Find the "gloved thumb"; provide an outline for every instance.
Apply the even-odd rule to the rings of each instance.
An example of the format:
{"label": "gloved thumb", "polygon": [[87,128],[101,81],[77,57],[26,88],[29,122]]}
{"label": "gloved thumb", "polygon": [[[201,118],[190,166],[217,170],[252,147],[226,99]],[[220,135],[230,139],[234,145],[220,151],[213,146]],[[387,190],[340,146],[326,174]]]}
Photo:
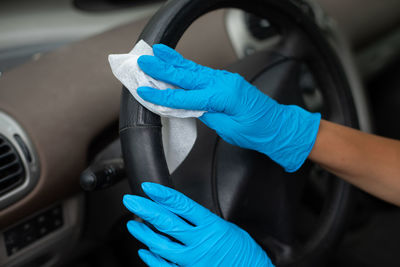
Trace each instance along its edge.
{"label": "gloved thumb", "polygon": [[153,200],[165,208],[178,215],[195,225],[199,225],[206,224],[210,221],[212,221],[220,217],[218,217],[210,211],[184,195],[176,190],[155,183],[145,182],[141,184],[143,191]]}
{"label": "gloved thumb", "polygon": [[143,99],[154,104],[168,107],[177,109],[196,110],[200,110],[207,111],[207,100],[201,92],[197,91],[190,91],[182,89],[172,89],[160,90],[149,87],[139,87],[137,90],[138,95]]}

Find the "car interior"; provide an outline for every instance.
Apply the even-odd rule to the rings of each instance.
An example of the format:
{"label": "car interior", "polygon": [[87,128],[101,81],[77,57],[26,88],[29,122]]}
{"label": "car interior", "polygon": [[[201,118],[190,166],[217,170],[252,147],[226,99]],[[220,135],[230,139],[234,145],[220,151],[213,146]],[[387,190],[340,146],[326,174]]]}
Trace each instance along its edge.
{"label": "car interior", "polygon": [[171,174],[168,168],[162,140],[162,124],[160,117],[142,107],[114,76],[107,59],[109,54],[128,53],[140,39],[151,45],[161,43],[177,49],[183,56],[203,65],[238,73],[265,93],[284,104],[295,104],[314,112],[320,112],[324,119],[389,138],[400,139],[400,124],[395,121],[400,109],[400,2],[396,0],[208,0],[3,0],[0,6],[0,266],[8,267],[33,266],[90,267],[145,266],[136,253],[143,245],[130,235],[126,228],[128,219],[140,220],[122,206],[122,199],[125,194],[143,194],[139,185],[146,180],[173,187],[227,220],[233,222],[250,233],[271,258],[276,266],[358,267],[399,266],[400,209],[352,186],[309,160],[296,173],[287,173],[263,154],[227,144],[212,130],[197,120],[197,139],[188,156]]}

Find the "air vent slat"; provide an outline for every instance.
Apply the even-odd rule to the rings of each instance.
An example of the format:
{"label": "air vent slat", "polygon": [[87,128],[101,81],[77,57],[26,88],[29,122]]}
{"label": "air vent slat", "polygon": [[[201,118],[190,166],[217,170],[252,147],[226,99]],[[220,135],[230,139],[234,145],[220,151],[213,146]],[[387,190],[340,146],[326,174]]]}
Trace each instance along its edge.
{"label": "air vent slat", "polygon": [[13,166],[14,165],[18,164],[18,160],[16,159],[11,162],[4,165],[0,166],[0,174],[1,176],[1,172],[7,169],[8,168]]}
{"label": "air vent slat", "polygon": [[6,144],[2,144],[4,145],[0,145],[0,154],[6,153],[11,150],[10,146]]}
{"label": "air vent slat", "polygon": [[9,151],[3,154],[0,154],[0,160],[10,155],[11,155],[15,154],[11,151]]}
{"label": "air vent slat", "polygon": [[25,173],[24,166],[20,157],[16,149],[10,141],[2,135],[0,133],[0,195],[9,191],[22,183],[25,179]]}
{"label": "air vent slat", "polygon": [[0,188],[4,182],[5,183],[9,180],[13,178],[18,178],[19,174],[20,176],[22,172],[21,170],[17,171],[19,172],[13,173],[5,177],[0,180]]}

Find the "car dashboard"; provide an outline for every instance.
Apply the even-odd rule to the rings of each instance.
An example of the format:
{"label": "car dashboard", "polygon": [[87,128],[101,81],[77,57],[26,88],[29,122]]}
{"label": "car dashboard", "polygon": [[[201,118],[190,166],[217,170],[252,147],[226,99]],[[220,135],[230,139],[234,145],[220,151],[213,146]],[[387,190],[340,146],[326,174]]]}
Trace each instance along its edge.
{"label": "car dashboard", "polygon": [[[120,204],[123,194],[129,191],[126,179],[107,191],[88,193],[100,202],[94,204],[79,186],[79,178],[82,171],[95,160],[97,155],[111,144],[118,146],[118,119],[121,85],[112,75],[107,60],[107,55],[113,53],[124,53],[130,50],[149,18],[162,3],[149,1],[136,6],[104,12],[86,11],[80,10],[68,1],[64,0],[51,5],[51,1],[35,1],[35,6],[28,1],[18,9],[11,1],[0,8],[1,20],[8,23],[0,23],[0,148],[0,225],[0,266],[22,266],[31,263],[41,266],[52,266],[61,263],[80,242],[81,236],[87,232],[94,236],[100,236],[105,232],[112,231],[115,220],[126,214]],[[391,63],[400,53],[400,2],[396,0],[375,1],[317,0],[324,12],[316,14],[325,26],[337,28],[343,35],[332,37],[334,42],[341,38],[354,51],[353,55],[343,54],[343,60],[353,57],[347,64],[354,76],[360,75],[365,82],[379,75],[380,70]],[[199,19],[187,30],[177,48],[183,55],[201,64],[216,68],[223,68],[238,59],[268,47],[279,39],[267,22],[238,10],[230,9],[215,11]],[[361,123],[364,131],[374,131],[369,121],[368,107],[358,106],[358,112],[365,118]],[[98,226],[92,228],[91,222],[100,216],[108,217]],[[11,176],[14,182],[6,183],[1,180]],[[21,170],[9,168],[13,164],[19,164]],[[87,249],[94,244],[86,243],[80,245]],[[356,84],[357,90],[364,90],[362,84]],[[3,153],[1,149],[7,145],[10,149]],[[5,160],[11,153],[14,157],[9,161]],[[95,204],[102,207],[90,211]]]}

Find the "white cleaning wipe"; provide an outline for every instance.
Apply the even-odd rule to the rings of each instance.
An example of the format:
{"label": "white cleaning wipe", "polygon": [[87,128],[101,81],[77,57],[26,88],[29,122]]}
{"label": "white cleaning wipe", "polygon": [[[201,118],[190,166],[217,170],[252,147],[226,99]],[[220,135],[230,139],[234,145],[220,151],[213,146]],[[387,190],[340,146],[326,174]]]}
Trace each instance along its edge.
{"label": "white cleaning wipe", "polygon": [[162,116],[162,132],[164,151],[170,173],[172,173],[182,162],[187,156],[192,148],[197,137],[197,133],[195,117],[199,117],[204,114],[204,111],[199,111],[178,109],[174,109],[153,104],[142,99],[137,93],[137,88],[143,86],[147,86],[162,90],[169,88],[176,89],[177,87],[154,79],[143,72],[140,68],[137,63],[138,58],[142,55],[153,55],[153,49],[145,42],[141,39],[128,54],[123,54],[109,55],[108,59],[113,73],[118,80],[126,87],[138,102],[151,111]]}

